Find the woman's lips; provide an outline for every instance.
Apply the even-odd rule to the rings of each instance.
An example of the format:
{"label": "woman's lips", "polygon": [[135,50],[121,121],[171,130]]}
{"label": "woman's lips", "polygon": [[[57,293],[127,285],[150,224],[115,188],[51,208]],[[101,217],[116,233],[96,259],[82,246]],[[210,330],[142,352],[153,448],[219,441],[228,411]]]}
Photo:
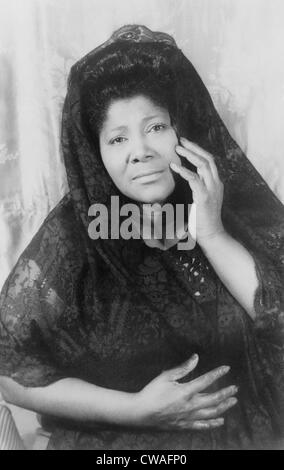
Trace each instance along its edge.
{"label": "woman's lips", "polygon": [[145,172],[138,175],[133,178],[134,181],[138,181],[140,183],[146,183],[156,181],[161,175],[165,170],[152,170],[154,171]]}

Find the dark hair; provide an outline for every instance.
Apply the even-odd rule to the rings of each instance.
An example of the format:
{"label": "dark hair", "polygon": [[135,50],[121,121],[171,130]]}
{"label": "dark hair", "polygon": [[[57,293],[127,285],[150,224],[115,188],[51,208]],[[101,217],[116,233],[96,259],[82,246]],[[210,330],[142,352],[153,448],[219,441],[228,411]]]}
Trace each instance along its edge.
{"label": "dark hair", "polygon": [[90,137],[94,140],[98,138],[101,129],[110,103],[118,99],[129,98],[139,95],[145,96],[152,100],[155,104],[168,110],[173,124],[175,122],[176,108],[175,92],[177,79],[175,71],[170,65],[170,57],[177,49],[172,46],[158,43],[137,43],[122,41],[118,41],[105,48],[94,63],[89,63],[84,72],[83,82],[81,88],[81,105],[83,122]]}

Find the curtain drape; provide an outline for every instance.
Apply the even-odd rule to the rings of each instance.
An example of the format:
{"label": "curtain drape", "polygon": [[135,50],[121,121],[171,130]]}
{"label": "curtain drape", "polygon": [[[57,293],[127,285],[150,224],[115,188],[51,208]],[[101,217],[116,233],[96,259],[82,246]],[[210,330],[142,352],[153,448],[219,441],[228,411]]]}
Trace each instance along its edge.
{"label": "curtain drape", "polygon": [[209,90],[219,112],[232,134],[279,198],[284,202],[284,161],[283,157],[284,137],[284,1],[278,0],[162,0],[0,0],[0,257],[0,288],[19,256],[48,213],[68,190],[65,173],[59,146],[61,111],[66,88],[66,79],[71,66],[79,58],[107,38],[114,29],[129,23],[141,23],[153,29],[167,32],[175,37],[178,44],[188,56],[198,70]]}

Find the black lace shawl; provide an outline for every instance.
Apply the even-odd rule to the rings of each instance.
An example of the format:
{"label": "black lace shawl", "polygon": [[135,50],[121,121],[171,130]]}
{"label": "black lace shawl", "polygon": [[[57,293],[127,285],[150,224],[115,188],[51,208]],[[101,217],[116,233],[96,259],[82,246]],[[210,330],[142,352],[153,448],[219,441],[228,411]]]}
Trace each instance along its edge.
{"label": "black lace shawl", "polygon": [[[63,113],[62,144],[70,191],[49,215],[20,257],[4,284],[0,299],[0,374],[9,376],[19,383],[31,387],[44,386],[65,377],[76,377],[105,387],[132,392],[138,391],[163,370],[178,364],[195,352],[200,354],[200,362],[192,378],[221,364],[231,364],[231,372],[224,381],[224,385],[235,383],[240,386],[239,404],[227,413],[225,427],[211,432],[147,432],[142,430],[96,427],[91,431],[82,424],[56,421],[50,448],[147,449],[237,448],[277,445],[283,425],[283,270],[284,264],[283,245],[284,213],[282,205],[231,137],[217,113],[207,90],[190,62],[177,47],[173,39],[164,33],[155,33],[143,26],[125,26],[114,33],[108,41],[90,53],[72,67]],[[198,246],[188,252],[182,252],[173,247],[165,252],[146,246],[142,240],[90,240],[87,231],[90,220],[87,209],[95,202],[108,202],[110,195],[117,193],[95,149],[89,143],[82,124],[80,90],[82,83],[96,66],[96,59],[110,43],[120,44],[125,41],[145,42],[145,48],[161,42],[168,49],[177,79],[176,95],[178,112],[177,123],[181,134],[193,141],[190,131],[192,118],[199,123],[201,130],[196,137],[196,142],[214,155],[225,189],[222,218],[226,229],[249,250],[255,261],[259,284],[255,297],[256,321],[252,321],[222,284]]]}

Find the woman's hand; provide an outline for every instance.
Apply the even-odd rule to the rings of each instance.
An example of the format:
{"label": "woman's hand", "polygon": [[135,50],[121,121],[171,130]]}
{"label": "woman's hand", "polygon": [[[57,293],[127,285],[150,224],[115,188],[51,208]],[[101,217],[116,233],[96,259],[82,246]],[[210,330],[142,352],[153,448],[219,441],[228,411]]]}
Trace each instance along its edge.
{"label": "woman's hand", "polygon": [[224,285],[252,318],[255,319],[256,315],[254,304],[256,291],[259,284],[256,272],[254,259],[244,246],[225,231],[221,218],[221,213],[223,198],[223,184],[220,179],[213,156],[182,137],[181,142],[183,146],[177,146],[176,150],[178,154],[185,157],[191,163],[197,167],[197,174],[183,167],[170,163],[171,168],[187,180],[192,190],[194,201],[196,205],[196,239],[208,260]]}
{"label": "woman's hand", "polygon": [[237,399],[234,396],[238,390],[236,386],[232,386],[222,389],[215,393],[203,393],[204,390],[228,372],[230,368],[227,366],[223,366],[209,372],[187,383],[179,383],[178,380],[185,376],[195,368],[198,362],[198,356],[194,355],[185,363],[180,366],[170,370],[165,371],[153,380],[137,394],[138,402],[138,413],[142,416],[141,423],[144,426],[149,426],[164,430],[183,430],[187,429],[198,430],[205,430],[214,428],[222,425],[224,421],[222,414],[237,403]]}
{"label": "woman's hand", "polygon": [[174,163],[170,164],[171,168],[188,182],[193,194],[193,200],[196,205],[196,235],[197,241],[212,237],[219,233],[224,232],[224,229],[221,218],[221,213],[223,198],[223,184],[220,179],[216,165],[213,156],[201,148],[197,145],[190,142],[184,138],[180,138],[181,142],[183,146],[177,145],[175,150],[180,156],[184,157],[191,163],[197,167],[197,174],[182,166],[179,166]]}

